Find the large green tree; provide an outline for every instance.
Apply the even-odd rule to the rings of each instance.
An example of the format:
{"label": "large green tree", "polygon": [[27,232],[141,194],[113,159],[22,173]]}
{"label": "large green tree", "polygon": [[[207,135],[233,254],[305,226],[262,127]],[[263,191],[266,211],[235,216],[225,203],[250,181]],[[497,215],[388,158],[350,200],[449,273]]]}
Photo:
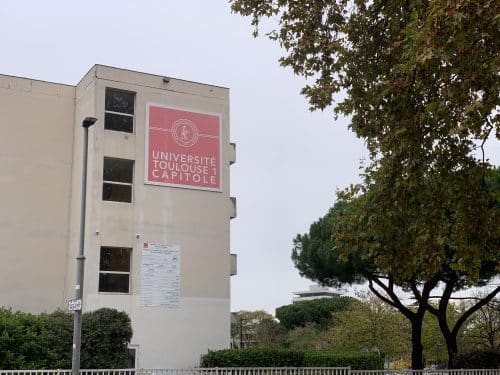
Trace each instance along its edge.
{"label": "large green tree", "polygon": [[[478,277],[480,269],[477,259],[481,252],[493,257],[499,252],[496,237],[491,241],[490,228],[498,224],[486,208],[490,203],[490,196],[477,183],[488,167],[484,146],[493,130],[500,138],[500,115],[497,110],[500,95],[500,17],[500,2],[493,0],[457,0],[452,3],[444,0],[335,0],[230,0],[234,12],[251,17],[256,28],[262,18],[271,17],[278,22],[268,35],[282,46],[286,52],[280,62],[299,75],[310,78],[312,82],[303,89],[313,109],[323,109],[335,103],[335,111],[351,117],[351,127],[356,134],[365,140],[372,157],[372,163],[366,173],[373,219],[378,219],[380,226],[386,226],[403,216],[408,223],[405,237],[413,239],[402,246],[387,247],[376,257],[380,266],[406,277],[418,271],[428,278],[440,271],[443,260],[448,259],[452,268],[468,268],[469,273]],[[455,220],[451,236],[447,236],[444,220],[449,204],[454,204]],[[426,262],[425,270],[419,269],[417,262],[408,261],[416,257]],[[446,257],[446,250],[452,246],[454,257]],[[479,239],[470,244],[470,235],[473,231]],[[343,94],[336,104],[333,100],[339,92]],[[453,237],[453,243],[443,243],[446,237]],[[479,159],[472,153],[476,150],[480,151]],[[409,209],[421,208],[412,215]]]}
{"label": "large green tree", "polygon": [[[456,335],[463,320],[453,327],[447,327],[446,310],[448,294],[444,294],[437,310],[428,303],[430,292],[439,282],[445,283],[447,292],[489,279],[486,274],[498,271],[500,240],[500,226],[494,198],[485,186],[489,171],[486,143],[500,138],[500,116],[498,112],[500,85],[498,70],[500,63],[500,3],[495,0],[404,0],[230,0],[234,12],[251,17],[257,31],[262,18],[272,18],[268,35],[286,50],[280,63],[310,80],[303,90],[313,109],[324,109],[333,104],[337,113],[350,116],[352,130],[365,141],[370,152],[371,162],[365,172],[365,182],[344,197],[353,206],[338,223],[334,244],[340,260],[352,258],[355,263],[368,263],[379,277],[367,279],[373,286],[377,285],[412,323],[414,350],[412,367],[418,368],[423,365],[419,351],[421,324],[426,309],[437,316],[448,347],[450,361],[456,353]],[[408,310],[392,296],[394,284],[404,284],[413,291],[419,303],[417,311]],[[381,275],[387,283],[380,284]]]}
{"label": "large green tree", "polygon": [[276,317],[285,328],[289,330],[299,327],[304,327],[309,324],[312,324],[316,326],[320,329],[326,329],[332,322],[332,313],[334,318],[336,313],[345,310],[354,300],[353,298],[346,296],[337,296],[339,297],[326,298],[304,301],[300,301],[287,305],[276,308]]}
{"label": "large green tree", "polygon": [[[350,200],[337,202],[327,215],[311,225],[309,233],[295,237],[292,259],[302,275],[328,285],[349,284],[367,281],[370,289],[376,296],[401,312],[411,322],[412,346],[412,367],[423,367],[422,329],[426,310],[437,316],[439,325],[448,349],[449,366],[453,366],[452,362],[458,351],[457,337],[466,320],[479,309],[486,304],[499,292],[500,288],[494,288],[489,294],[477,299],[455,319],[449,319],[449,307],[453,292],[469,288],[474,285],[484,285],[498,273],[498,252],[496,262],[489,257],[487,252],[476,258],[480,265],[479,276],[469,273],[466,268],[462,269],[450,268],[450,262],[454,254],[451,250],[447,250],[447,256],[440,269],[427,279],[426,263],[416,258],[414,273],[407,275],[379,265],[377,258],[381,252],[385,257],[384,247],[407,246],[415,239],[403,237],[412,231],[406,225],[413,225],[413,221],[408,219],[408,214],[398,217],[401,222],[393,222],[385,228],[377,223],[370,223],[372,210],[365,208],[370,205],[370,192],[366,190],[364,194]],[[397,293],[398,287],[412,294],[417,306],[406,306]],[[453,206],[448,206],[449,213],[442,217],[450,231],[455,222],[449,218],[454,217]],[[437,297],[441,298],[437,306],[431,303],[431,299]],[[439,285],[444,286],[440,295],[440,289],[435,289]],[[452,240],[448,237],[443,239],[448,243]],[[496,170],[495,177],[500,174],[500,170]],[[499,211],[493,203],[493,210]],[[391,207],[388,202],[385,207]]]}
{"label": "large green tree", "polygon": [[[356,246],[347,241],[348,253],[345,248],[339,249],[335,244],[336,235],[355,235],[356,231],[360,237],[366,237],[361,229],[366,223],[353,221],[352,217],[356,212],[356,205],[365,198],[361,196],[352,202],[338,201],[325,216],[312,224],[308,233],[295,237],[292,258],[301,275],[324,284],[336,286],[344,284],[350,284],[367,282],[371,291],[379,298],[396,309],[408,319],[411,326],[412,368],[423,368],[422,328],[426,309],[424,303],[420,303],[416,309],[405,305],[398,295],[397,290],[398,285],[410,290],[408,282],[399,283],[392,274],[384,271],[377,267],[375,259],[377,254],[371,254],[366,246]],[[433,288],[438,284],[438,279],[435,277],[430,280],[422,283],[421,299],[427,301]],[[344,225],[351,227],[344,229]],[[419,282],[413,278],[414,283]]]}
{"label": "large green tree", "polygon": [[335,322],[329,329],[329,334],[333,347],[337,349],[366,350],[383,353],[385,359],[391,361],[395,361],[399,359],[408,359],[408,355],[411,351],[411,343],[409,339],[410,327],[407,320],[396,310],[375,297],[363,296],[362,300],[350,305],[347,310],[339,313]]}

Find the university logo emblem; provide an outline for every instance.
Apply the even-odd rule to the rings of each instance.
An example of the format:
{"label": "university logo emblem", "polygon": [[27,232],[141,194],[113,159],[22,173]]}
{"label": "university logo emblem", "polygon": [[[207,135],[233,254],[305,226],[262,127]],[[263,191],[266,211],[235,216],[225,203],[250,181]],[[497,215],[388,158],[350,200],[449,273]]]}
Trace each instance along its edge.
{"label": "university logo emblem", "polygon": [[197,143],[199,134],[198,129],[195,124],[191,121],[187,119],[179,119],[174,122],[172,129],[172,133],[174,141],[179,145],[183,147],[190,147]]}

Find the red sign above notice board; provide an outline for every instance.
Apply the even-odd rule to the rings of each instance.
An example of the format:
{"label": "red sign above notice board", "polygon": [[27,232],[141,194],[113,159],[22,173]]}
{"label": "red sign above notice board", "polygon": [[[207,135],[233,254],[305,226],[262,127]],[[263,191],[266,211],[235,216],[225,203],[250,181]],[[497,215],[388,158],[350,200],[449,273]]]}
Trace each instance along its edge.
{"label": "red sign above notice board", "polygon": [[221,128],[221,119],[219,114],[200,112],[156,104],[147,104],[146,134],[145,183],[149,184],[180,187],[205,190],[221,191],[221,182],[220,178],[221,150],[220,138]]}

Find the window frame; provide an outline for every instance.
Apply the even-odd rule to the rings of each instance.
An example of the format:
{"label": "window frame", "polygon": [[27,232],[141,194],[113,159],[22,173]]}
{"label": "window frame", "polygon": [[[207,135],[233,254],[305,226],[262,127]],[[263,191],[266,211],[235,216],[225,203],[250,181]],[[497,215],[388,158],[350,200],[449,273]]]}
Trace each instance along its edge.
{"label": "window frame", "polygon": [[[97,285],[98,293],[102,294],[127,295],[131,295],[131,290],[132,282],[131,284],[132,268],[132,257],[133,247],[108,246],[99,246],[99,262],[98,281]],[[124,249],[129,250],[129,271],[117,271],[101,270],[101,265],[102,249]],[[105,291],[100,291],[100,282],[101,274],[113,274],[124,275],[122,274],[128,275],[128,283],[127,292]]]}
{"label": "window frame", "polygon": [[[134,204],[134,190],[135,168],[135,160],[129,159],[120,158],[109,156],[105,156],[103,157],[102,187],[102,192],[101,196],[103,202],[109,202],[125,204]],[[104,179],[105,161],[106,159],[110,159],[126,161],[131,162],[132,169],[131,173],[132,177],[130,183],[117,181],[107,180]],[[130,186],[131,190],[130,197],[130,201],[124,202],[125,201],[108,200],[103,198],[104,190],[104,184],[119,185],[126,186]]]}
{"label": "window frame", "polygon": [[[106,86],[105,89],[104,111],[105,115],[104,116],[104,130],[113,132],[117,132],[127,134],[135,134],[136,126],[135,118],[136,110],[136,103],[137,93],[133,91],[121,89],[122,88],[110,87]],[[110,110],[106,110],[106,94],[108,90],[122,92],[126,93],[133,94],[134,98],[133,103],[133,112],[132,114],[121,112],[114,111]],[[122,116],[131,117],[132,119],[132,131],[128,132],[129,131],[118,130],[106,128],[106,114],[110,114]]]}

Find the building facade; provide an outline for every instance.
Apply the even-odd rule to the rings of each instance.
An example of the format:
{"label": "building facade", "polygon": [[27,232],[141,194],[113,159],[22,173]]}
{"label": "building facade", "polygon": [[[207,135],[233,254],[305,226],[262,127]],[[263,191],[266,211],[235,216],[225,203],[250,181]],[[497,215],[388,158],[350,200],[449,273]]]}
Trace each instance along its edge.
{"label": "building facade", "polygon": [[230,165],[235,162],[235,147],[229,139],[229,90],[225,88],[96,65],[74,86],[0,75],[0,234],[0,306],[31,312],[50,312],[60,308],[67,309],[68,301],[74,297],[79,236],[83,145],[82,121],[89,116],[98,120],[89,130],[88,166],[83,303],[83,311],[109,307],[128,312],[134,331],[131,346],[135,351],[136,367],[151,368],[193,367],[198,364],[200,355],[211,349],[227,348],[230,344],[230,275],[235,273],[235,257],[230,254],[229,220],[236,215],[235,199],[230,197]]}

